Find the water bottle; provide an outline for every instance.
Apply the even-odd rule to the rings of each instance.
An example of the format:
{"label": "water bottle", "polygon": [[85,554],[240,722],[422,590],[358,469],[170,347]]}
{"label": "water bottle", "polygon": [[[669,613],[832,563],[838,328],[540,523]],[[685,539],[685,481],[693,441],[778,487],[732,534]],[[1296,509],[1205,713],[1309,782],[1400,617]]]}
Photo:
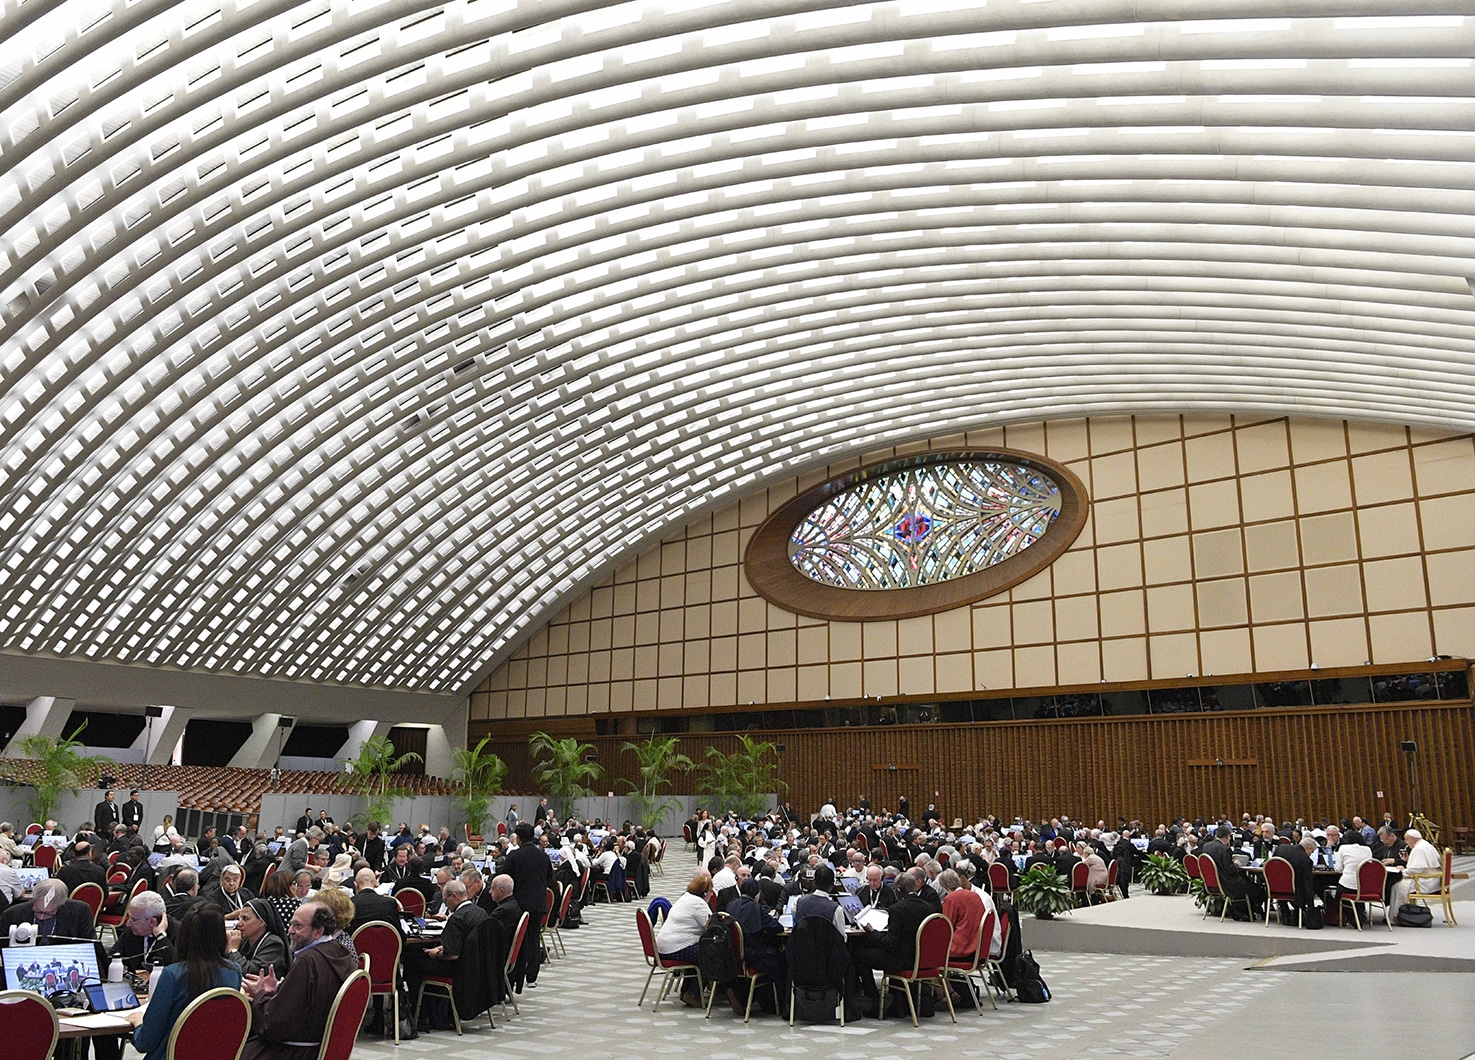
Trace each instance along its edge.
{"label": "water bottle", "polygon": [[124,973],[124,965],[121,957],[114,957],[109,964],[107,976],[109,982],[122,982]]}

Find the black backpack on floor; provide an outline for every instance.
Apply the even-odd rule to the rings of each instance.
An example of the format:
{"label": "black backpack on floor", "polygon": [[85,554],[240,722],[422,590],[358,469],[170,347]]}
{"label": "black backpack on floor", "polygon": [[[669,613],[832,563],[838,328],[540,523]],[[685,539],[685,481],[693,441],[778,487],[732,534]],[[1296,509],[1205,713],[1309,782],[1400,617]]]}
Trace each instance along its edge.
{"label": "black backpack on floor", "polygon": [[1432,913],[1428,907],[1422,904],[1404,903],[1397,910],[1395,917],[1395,923],[1402,927],[1422,927],[1427,928],[1432,926]]}
{"label": "black backpack on floor", "polygon": [[733,921],[725,912],[713,915],[699,940],[697,963],[704,981],[711,983],[725,983],[741,978],[744,973],[733,946],[729,926]]}
{"label": "black backpack on floor", "polygon": [[1031,951],[1024,951],[1017,958],[1015,964],[1015,979],[1014,988],[1017,1001],[1024,1003],[1045,1003],[1051,999],[1051,993],[1040,972],[1040,968]]}

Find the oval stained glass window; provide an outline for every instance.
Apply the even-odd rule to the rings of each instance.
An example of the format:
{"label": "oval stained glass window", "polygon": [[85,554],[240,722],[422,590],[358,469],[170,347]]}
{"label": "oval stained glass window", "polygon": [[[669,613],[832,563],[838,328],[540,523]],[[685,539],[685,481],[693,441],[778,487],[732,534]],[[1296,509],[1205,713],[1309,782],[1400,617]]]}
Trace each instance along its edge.
{"label": "oval stained glass window", "polygon": [[886,462],[830,479],[782,506],[761,525],[749,545],[744,567],[751,585],[769,601],[799,613],[838,619],[901,617],[943,610],[997,593],[1047,567],[1075,538],[1084,524],[1087,505],[1083,484],[1064,467],[1031,454],[994,450],[926,454]]}

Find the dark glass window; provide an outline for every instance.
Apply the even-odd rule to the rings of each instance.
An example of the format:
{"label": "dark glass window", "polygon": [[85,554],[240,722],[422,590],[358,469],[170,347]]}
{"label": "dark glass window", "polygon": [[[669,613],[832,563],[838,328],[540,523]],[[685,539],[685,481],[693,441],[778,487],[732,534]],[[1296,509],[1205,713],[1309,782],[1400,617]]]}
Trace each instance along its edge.
{"label": "dark glass window", "polygon": [[1043,696],[1041,697],[1017,697],[1013,699],[1014,715],[1016,719],[1033,719],[1037,720],[1052,719],[1058,717],[1053,696]]}
{"label": "dark glass window", "polygon": [[1254,691],[1251,685],[1227,685],[1223,686],[1207,686],[1201,689],[1201,701],[1204,711],[1230,711],[1251,710],[1255,708]]}
{"label": "dark glass window", "polygon": [[1200,712],[1202,708],[1199,698],[1199,690],[1194,688],[1149,689],[1149,700],[1153,714],[1176,714]]}
{"label": "dark glass window", "polygon": [[1075,693],[1074,694],[1055,696],[1058,718],[1069,718],[1099,717],[1103,713],[1099,695],[1095,693]]}
{"label": "dark glass window", "polygon": [[1149,713],[1150,707],[1147,693],[1144,689],[1101,693],[1100,699],[1104,714],[1110,716],[1140,715]]}
{"label": "dark glass window", "polygon": [[1462,671],[1439,672],[1438,677],[1439,698],[1443,700],[1467,700],[1471,699],[1467,674]]}
{"label": "dark glass window", "polygon": [[1258,706],[1266,708],[1312,705],[1309,681],[1284,681],[1257,684],[1255,688],[1255,695]]}
{"label": "dark glass window", "polygon": [[1367,704],[1373,701],[1369,682],[1367,678],[1336,678],[1310,681],[1314,704],[1319,705],[1356,704]]}
{"label": "dark glass window", "polygon": [[1438,698],[1438,687],[1433,673],[1395,675],[1373,678],[1373,700],[1380,703],[1433,700]]}
{"label": "dark glass window", "polygon": [[972,703],[968,701],[952,701],[940,704],[940,721],[945,724],[952,724],[967,723],[973,721],[972,710]]}
{"label": "dark glass window", "polygon": [[1014,721],[1013,700],[1009,698],[996,698],[976,702],[974,714],[977,721]]}

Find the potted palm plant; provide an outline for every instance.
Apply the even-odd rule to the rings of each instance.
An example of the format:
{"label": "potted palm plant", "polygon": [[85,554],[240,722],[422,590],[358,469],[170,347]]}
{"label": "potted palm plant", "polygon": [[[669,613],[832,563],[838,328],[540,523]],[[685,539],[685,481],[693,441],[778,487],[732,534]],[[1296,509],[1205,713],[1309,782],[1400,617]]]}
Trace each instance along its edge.
{"label": "potted palm plant", "polygon": [[1016,906],[1031,912],[1039,919],[1051,919],[1056,915],[1070,910],[1075,906],[1068,879],[1063,878],[1052,866],[1034,865],[1022,876],[1014,890],[1013,897]]}

